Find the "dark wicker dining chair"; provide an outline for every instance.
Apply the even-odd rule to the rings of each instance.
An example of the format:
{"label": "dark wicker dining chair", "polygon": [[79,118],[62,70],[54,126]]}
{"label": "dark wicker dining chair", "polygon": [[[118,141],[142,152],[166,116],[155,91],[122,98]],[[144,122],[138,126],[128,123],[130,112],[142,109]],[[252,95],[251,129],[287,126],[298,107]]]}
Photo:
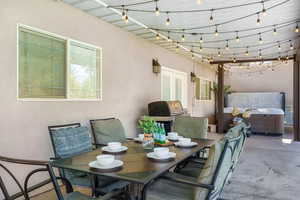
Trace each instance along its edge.
{"label": "dark wicker dining chair", "polygon": [[[81,126],[81,123],[72,123],[74,124],[69,124],[50,126],[48,128],[55,156],[54,160],[55,159],[60,159],[67,158],[84,153],[92,151],[93,147],[90,133],[87,127]],[[93,195],[104,194],[111,191],[115,189],[120,189],[127,186],[128,183],[111,178],[103,176],[91,176],[86,173],[74,170],[64,169],[59,169],[61,177],[68,180],[72,185],[87,187],[91,188]]]}
{"label": "dark wicker dining chair", "polygon": [[[117,190],[107,194],[104,196],[97,198],[93,198],[85,195],[79,192],[74,192],[72,186],[67,179],[60,177],[56,177],[51,166],[49,162],[47,161],[28,160],[18,159],[0,156],[0,170],[6,172],[7,178],[11,178],[14,182],[19,190],[19,192],[13,194],[9,194],[7,186],[9,185],[12,186],[12,181],[4,182],[4,176],[0,175],[0,192],[2,192],[5,200],[14,200],[24,196],[25,200],[30,200],[30,193],[47,185],[52,183],[54,187],[54,190],[58,200],[108,200],[112,198],[121,194],[122,192],[121,190]],[[23,184],[18,180],[11,170],[10,171],[5,163],[11,166],[13,164],[31,166],[37,168],[33,170],[27,175]],[[48,173],[49,177],[45,180],[38,183],[32,186],[29,186],[29,181],[32,176],[36,174],[42,172]],[[64,197],[60,188],[57,179],[63,180],[67,187],[67,193]]]}

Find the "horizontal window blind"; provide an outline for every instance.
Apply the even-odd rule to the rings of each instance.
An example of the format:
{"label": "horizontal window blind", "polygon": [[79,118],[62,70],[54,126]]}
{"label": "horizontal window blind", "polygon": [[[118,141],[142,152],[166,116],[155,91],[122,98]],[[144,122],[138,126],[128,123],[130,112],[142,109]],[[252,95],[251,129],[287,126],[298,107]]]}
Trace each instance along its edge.
{"label": "horizontal window blind", "polygon": [[69,63],[70,61],[69,70],[69,88],[68,92],[69,98],[82,99],[80,98],[91,99],[96,99],[100,97],[100,76],[101,78],[100,71],[100,60],[101,60],[100,56],[101,54],[100,49],[95,48],[72,41],[69,46],[70,58]]}
{"label": "horizontal window blind", "polygon": [[23,28],[19,28],[19,98],[66,98],[66,41],[49,35],[36,32]]}

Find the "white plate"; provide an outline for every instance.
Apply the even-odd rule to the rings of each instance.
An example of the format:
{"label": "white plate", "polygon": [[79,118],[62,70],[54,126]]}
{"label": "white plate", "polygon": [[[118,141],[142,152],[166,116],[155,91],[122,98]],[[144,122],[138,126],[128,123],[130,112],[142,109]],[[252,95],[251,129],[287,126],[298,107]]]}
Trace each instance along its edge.
{"label": "white plate", "polygon": [[139,138],[135,138],[132,140],[139,142],[141,142],[144,141]]}
{"label": "white plate", "polygon": [[159,160],[167,159],[171,158],[175,158],[176,157],[176,153],[172,152],[169,152],[167,157],[163,157],[163,158],[157,156],[154,152],[149,152],[151,153],[147,153],[147,157],[150,158],[156,159]]}
{"label": "white plate", "polygon": [[187,144],[181,144],[180,142],[176,142],[175,145],[181,147],[189,147],[196,146],[199,144],[195,142],[191,142]]}
{"label": "white plate", "polygon": [[104,146],[106,147],[102,147],[102,151],[104,151],[114,153],[122,152],[127,150],[128,148],[129,147],[123,146],[121,146],[121,147],[117,149],[112,149],[108,147],[110,146]]}
{"label": "white plate", "polygon": [[183,136],[172,137],[168,136],[166,137],[170,140],[180,140],[178,139],[183,138]]}
{"label": "white plate", "polygon": [[113,163],[112,163],[108,165],[100,165],[97,161],[93,161],[89,163],[89,167],[93,168],[104,169],[108,169],[120,167],[124,164],[123,161],[118,160],[114,160]]}

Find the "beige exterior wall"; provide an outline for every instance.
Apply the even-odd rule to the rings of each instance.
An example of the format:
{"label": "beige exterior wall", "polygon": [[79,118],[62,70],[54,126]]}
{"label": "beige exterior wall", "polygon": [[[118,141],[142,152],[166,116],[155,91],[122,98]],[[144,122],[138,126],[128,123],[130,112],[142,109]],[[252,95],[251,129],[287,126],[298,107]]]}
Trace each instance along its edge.
{"label": "beige exterior wall", "polygon": [[226,74],[225,79],[225,84],[232,86],[232,91],[243,92],[286,92],[286,106],[292,106],[293,102],[293,61],[289,61],[288,64],[280,64],[279,66],[275,67],[273,72],[270,70],[265,71],[262,75],[258,73],[249,77],[244,75],[245,76],[239,75],[241,74],[233,73],[232,75]]}
{"label": "beige exterior wall", "polygon": [[[147,104],[152,101],[160,100],[160,77],[152,73],[152,58],[158,58],[161,65],[183,71],[188,73],[188,110],[197,116],[205,116],[214,113],[214,102],[193,102],[193,86],[190,81],[189,74],[193,69],[191,61],[152,44],[118,28],[86,14],[81,11],[62,3],[51,0],[2,0],[0,10],[0,22],[1,26],[0,41],[0,58],[1,62],[0,73],[0,88],[1,92],[0,105],[0,155],[31,159],[48,159],[53,155],[50,140],[47,129],[48,125],[60,124],[74,122],[81,122],[87,125],[89,119],[112,117],[120,118],[124,125],[128,136],[133,136],[137,133],[136,126],[137,119],[147,111]],[[98,46],[103,48],[103,100],[99,102],[25,102],[17,100],[17,23],[23,24]],[[208,66],[196,66],[196,73],[211,80],[215,80],[215,72]],[[16,170],[17,176],[22,176],[29,169]]]}

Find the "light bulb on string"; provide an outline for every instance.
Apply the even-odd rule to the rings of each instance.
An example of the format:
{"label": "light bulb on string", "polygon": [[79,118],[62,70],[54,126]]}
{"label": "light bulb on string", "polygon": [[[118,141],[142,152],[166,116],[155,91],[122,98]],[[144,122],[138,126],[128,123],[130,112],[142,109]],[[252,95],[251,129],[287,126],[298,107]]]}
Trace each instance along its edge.
{"label": "light bulb on string", "polygon": [[263,42],[262,37],[260,32],[259,34],[259,43],[262,44]]}
{"label": "light bulb on string", "polygon": [[248,47],[249,49],[248,45],[245,53],[246,56],[250,55],[249,54],[249,52]]}
{"label": "light bulb on string", "polygon": [[168,30],[168,34],[167,41],[170,42],[171,42],[170,33]]}
{"label": "light bulb on string", "polygon": [[185,38],[184,29],[183,31],[183,35],[182,33],[181,39],[184,43],[185,40]]}
{"label": "light bulb on string", "polygon": [[179,51],[179,42],[176,42],[176,51]]}
{"label": "light bulb on string", "polygon": [[294,48],[294,47],[291,40],[289,40],[290,44],[290,49],[293,50]]}
{"label": "light bulb on string", "polygon": [[126,14],[124,7],[124,5],[122,5],[122,19],[125,20]]}
{"label": "light bulb on string", "polygon": [[213,12],[215,10],[211,9],[211,15],[209,19],[212,23],[213,19],[214,21]]}
{"label": "light bulb on string", "polygon": [[202,45],[200,45],[199,50],[201,53],[203,49]]}
{"label": "light bulb on string", "polygon": [[264,3],[264,1],[262,1],[262,11],[261,12],[263,16],[266,16],[267,15]]}
{"label": "light bulb on string", "polygon": [[275,26],[274,24],[273,35],[277,35],[277,33],[276,24]]}
{"label": "light bulb on string", "polygon": [[218,57],[222,56],[221,55],[220,48],[218,48]]}
{"label": "light bulb on string", "polygon": [[240,38],[238,34],[238,31],[236,31],[236,42],[240,42]]}
{"label": "light bulb on string", "polygon": [[167,12],[167,14],[166,25],[169,26],[170,24],[169,12]]}
{"label": "light bulb on string", "polygon": [[126,25],[129,21],[128,12],[128,10],[126,10],[125,21]]}
{"label": "light bulb on string", "polygon": [[279,40],[278,43],[278,50],[281,50],[281,46]]}
{"label": "light bulb on string", "polygon": [[203,37],[201,33],[200,42],[201,43],[203,43]]}
{"label": "light bulb on string", "polygon": [[197,0],[197,4],[202,4],[202,0]]}
{"label": "light bulb on string", "polygon": [[229,50],[229,43],[227,39],[225,49],[228,50]]}
{"label": "light bulb on string", "polygon": [[261,49],[259,49],[259,57],[261,60],[262,56]]}
{"label": "light bulb on string", "polygon": [[155,10],[156,17],[157,16],[161,15],[160,14],[160,12],[158,6],[158,2],[157,4],[158,0],[155,0],[156,5]]}
{"label": "light bulb on string", "polygon": [[278,61],[281,61],[281,56],[279,55],[278,57]]}
{"label": "light bulb on string", "polygon": [[295,28],[294,32],[297,33],[299,32],[299,29],[298,22]]}
{"label": "light bulb on string", "polygon": [[214,32],[215,36],[217,36],[219,35],[218,29],[218,26],[216,24],[215,30],[215,34]]}
{"label": "light bulb on string", "polygon": [[160,36],[157,32],[156,37],[156,39],[159,40],[160,38]]}
{"label": "light bulb on string", "polygon": [[260,25],[261,24],[261,20],[258,12],[257,15],[257,25]]}

